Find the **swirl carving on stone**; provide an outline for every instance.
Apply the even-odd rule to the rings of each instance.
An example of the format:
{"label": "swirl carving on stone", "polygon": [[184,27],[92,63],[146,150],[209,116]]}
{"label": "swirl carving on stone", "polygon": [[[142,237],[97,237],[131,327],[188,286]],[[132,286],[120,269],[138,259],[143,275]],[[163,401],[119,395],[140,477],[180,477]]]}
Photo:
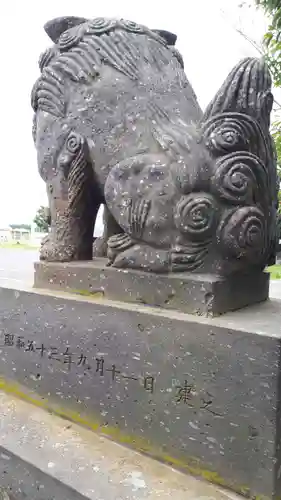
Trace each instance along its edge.
{"label": "swirl carving on stone", "polygon": [[218,210],[214,199],[212,196],[205,193],[193,193],[181,197],[175,208],[174,217],[175,224],[179,231],[194,240],[204,240],[211,237],[216,227]]}
{"label": "swirl carving on stone", "polygon": [[132,21],[128,20],[121,19],[119,23],[125,30],[130,31],[136,33],[142,33],[144,32],[144,28],[136,23]]}
{"label": "swirl carving on stone", "polygon": [[267,238],[267,231],[265,217],[262,211],[258,208],[254,206],[245,206],[229,212],[222,220],[217,230],[217,242],[222,252],[228,257],[246,260],[251,263],[259,263],[262,258],[266,247],[265,243]]}
{"label": "swirl carving on stone", "polygon": [[270,154],[267,142],[263,132],[258,122],[251,117],[245,114],[234,112],[225,112],[212,117],[202,125],[203,140],[211,155],[215,157],[236,151],[247,151],[256,155],[266,164],[270,158]]}
{"label": "swirl carving on stone", "polygon": [[69,135],[69,136],[66,143],[66,147],[69,153],[75,154],[79,149],[81,145],[81,136],[73,132]]}
{"label": "swirl carving on stone", "polygon": [[223,123],[214,130],[211,133],[206,144],[208,148],[213,152],[218,153],[223,153],[237,150],[237,148],[243,150],[247,148],[247,138],[243,135],[243,131],[240,123],[231,122],[225,121],[227,122]]}
{"label": "swirl carving on stone", "polygon": [[223,200],[233,204],[252,203],[254,198],[262,203],[267,194],[267,175],[264,167],[256,156],[246,152],[237,152],[222,157],[218,159],[215,165],[215,171],[211,181],[211,185],[213,193]]}
{"label": "swirl carving on stone", "polygon": [[70,186],[76,184],[76,182],[70,181],[73,177],[73,172],[77,171],[77,164],[83,163],[84,153],[84,144],[81,136],[75,132],[71,132],[66,140],[65,147],[59,158],[59,165],[63,170],[65,179],[68,179]]}
{"label": "swirl carving on stone", "polygon": [[69,29],[63,33],[61,35],[58,41],[58,47],[61,52],[67,51],[73,47],[77,46],[78,44],[81,40],[83,36],[84,32],[79,25]]}
{"label": "swirl carving on stone", "polygon": [[95,35],[99,35],[103,33],[105,33],[116,27],[117,23],[118,22],[114,19],[108,19],[100,17],[93,20],[88,23],[88,27],[87,32]]}

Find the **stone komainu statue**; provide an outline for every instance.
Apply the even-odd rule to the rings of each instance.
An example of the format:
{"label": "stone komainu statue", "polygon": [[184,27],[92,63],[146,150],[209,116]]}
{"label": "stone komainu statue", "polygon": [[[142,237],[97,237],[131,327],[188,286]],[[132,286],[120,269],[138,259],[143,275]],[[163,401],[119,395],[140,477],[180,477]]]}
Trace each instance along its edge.
{"label": "stone komainu statue", "polygon": [[101,18],[92,20],[71,17],[52,20],[44,28],[55,44],[41,56],[39,63],[41,74],[32,91],[32,105],[35,112],[33,133],[38,155],[39,171],[47,186],[51,216],[51,231],[41,247],[41,259],[51,261],[90,260],[93,253],[93,232],[96,216],[101,203],[107,208],[103,240],[94,242],[94,254],[106,252],[110,265],[121,268],[131,268],[157,272],[189,271],[227,275],[237,271],[260,270],[275,261],[277,188],[276,159],[269,128],[272,105],[271,77],[263,60],[247,58],[235,67],[203,115],[184,72],[182,59],[175,47],[176,36],[168,32],[148,29],[129,21]]}

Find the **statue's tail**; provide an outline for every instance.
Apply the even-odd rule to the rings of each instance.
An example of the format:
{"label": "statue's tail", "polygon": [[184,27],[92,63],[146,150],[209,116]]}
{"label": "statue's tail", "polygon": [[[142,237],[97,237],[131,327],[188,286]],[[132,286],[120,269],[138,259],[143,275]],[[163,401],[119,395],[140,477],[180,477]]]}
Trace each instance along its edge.
{"label": "statue's tail", "polygon": [[264,59],[247,58],[244,59],[234,67],[217,93],[208,106],[203,117],[203,123],[216,114],[234,111],[248,115],[257,120],[264,131],[268,131],[271,109],[272,111],[273,99],[271,91],[272,82],[270,73]]}
{"label": "statue's tail", "polygon": [[262,208],[267,229],[267,242],[265,252],[265,265],[273,263],[275,259],[276,239],[276,213],[278,188],[276,166],[276,154],[274,144],[270,132],[270,115],[273,104],[273,97],[271,91],[272,80],[267,66],[264,59],[246,58],[236,65],[206,109],[201,123],[206,144],[213,157],[217,158],[230,153],[236,153],[241,156],[243,152],[253,155],[257,164],[263,165],[263,169],[266,176],[266,193],[260,184],[255,192],[260,194],[251,201],[257,206]]}

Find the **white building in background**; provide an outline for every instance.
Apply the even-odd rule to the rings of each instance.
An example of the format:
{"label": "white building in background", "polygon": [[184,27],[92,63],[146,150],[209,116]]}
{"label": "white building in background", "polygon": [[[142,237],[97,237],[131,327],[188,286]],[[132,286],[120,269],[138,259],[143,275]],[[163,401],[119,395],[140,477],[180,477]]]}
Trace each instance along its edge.
{"label": "white building in background", "polygon": [[17,242],[29,242],[30,240],[30,235],[31,233],[29,229],[20,227],[11,227],[9,226],[5,228],[0,228],[0,243]]}
{"label": "white building in background", "polygon": [[0,228],[0,243],[7,243],[11,241],[12,241],[12,230],[9,226],[8,228]]}
{"label": "white building in background", "polygon": [[[26,227],[18,227],[15,225],[0,228],[0,244],[3,243],[23,243],[27,244],[31,246],[40,247],[42,239],[49,233],[39,231],[34,222],[25,224]],[[99,237],[102,236],[103,230],[103,207],[101,207],[98,214],[95,227],[94,234],[95,237]],[[30,226],[30,229],[27,228]]]}
{"label": "white building in background", "polygon": [[35,224],[31,224],[31,228],[30,230],[26,228],[18,227],[13,226],[13,227],[7,226],[9,227],[0,227],[0,243],[13,243],[17,244],[24,243],[32,246],[39,247],[43,238],[45,237],[47,233],[44,233],[37,230]]}

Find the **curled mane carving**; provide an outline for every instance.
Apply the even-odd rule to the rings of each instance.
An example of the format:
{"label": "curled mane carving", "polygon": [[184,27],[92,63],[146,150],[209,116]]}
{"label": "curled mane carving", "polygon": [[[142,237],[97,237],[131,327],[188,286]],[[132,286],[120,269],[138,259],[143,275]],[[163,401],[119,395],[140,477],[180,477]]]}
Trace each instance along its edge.
{"label": "curled mane carving", "polygon": [[[100,75],[101,67],[108,65],[132,80],[146,84],[146,82],[141,82],[147,68],[153,67],[154,71],[163,72],[164,68],[174,61],[174,71],[178,78],[184,78],[182,73],[177,71],[177,64],[182,68],[183,64],[181,56],[174,46],[176,36],[168,32],[157,30],[151,30],[130,21],[100,18],[90,21],[77,20],[77,26],[71,17],[69,24],[63,17],[63,22],[59,19],[47,24],[46,31],[52,35],[52,39],[56,40],[56,45],[42,54],[39,64],[42,74],[36,85],[36,99],[32,99],[35,112],[38,108],[58,116],[63,116],[65,111],[64,102],[65,98],[65,78],[69,78],[72,82],[90,83]],[[63,29],[70,24],[70,27],[59,34],[59,28]],[[187,82],[182,81],[182,86]]]}
{"label": "curled mane carving", "polygon": [[[269,130],[273,98],[271,91],[271,77],[265,62],[261,60],[247,58],[240,62],[232,71],[218,92],[205,111],[202,121],[202,130],[205,143],[215,161],[212,189],[218,189],[218,193],[234,204],[247,207],[249,215],[254,206],[259,207],[259,224],[252,227],[252,243],[247,247],[246,240],[240,250],[240,257],[244,255],[250,257],[262,266],[272,263],[274,259],[276,240],[276,226],[277,186],[276,160],[273,142]],[[231,241],[239,255],[236,239],[244,224],[247,210],[238,209],[231,218],[227,218],[227,228],[222,239],[222,225],[218,237],[219,243],[231,253],[230,234],[235,233]],[[238,222],[241,214],[241,228]]]}

